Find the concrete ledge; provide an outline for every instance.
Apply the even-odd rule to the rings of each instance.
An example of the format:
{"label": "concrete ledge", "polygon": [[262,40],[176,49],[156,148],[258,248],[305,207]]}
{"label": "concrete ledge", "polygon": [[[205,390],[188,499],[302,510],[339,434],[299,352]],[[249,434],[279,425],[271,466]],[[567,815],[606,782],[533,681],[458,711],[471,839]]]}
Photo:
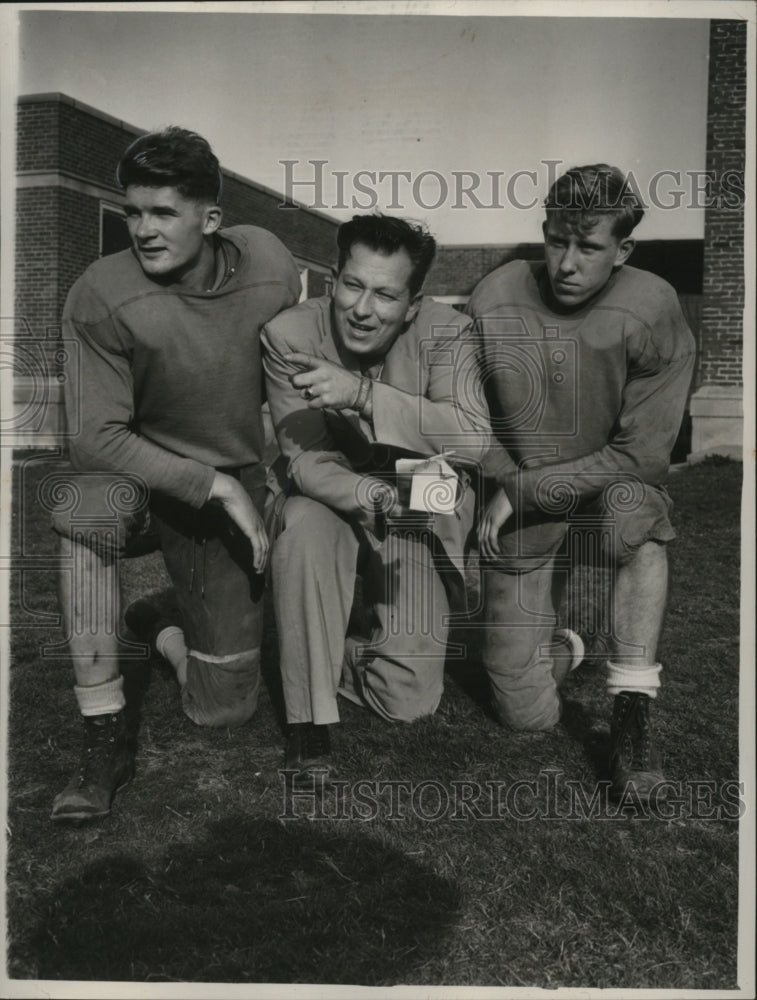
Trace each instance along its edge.
{"label": "concrete ledge", "polygon": [[743,417],[743,391],[742,386],[705,385],[697,390],[691,397],[690,410],[691,416]]}
{"label": "concrete ledge", "polygon": [[739,460],[743,459],[743,388],[738,386],[704,385],[693,394],[690,403],[690,412],[692,424],[691,452],[687,460],[692,464],[711,455],[722,455]]}
{"label": "concrete ledge", "polygon": [[29,448],[59,446],[64,445],[67,438],[63,386],[56,378],[17,376],[13,379],[13,414],[3,428],[3,443],[8,446]]}

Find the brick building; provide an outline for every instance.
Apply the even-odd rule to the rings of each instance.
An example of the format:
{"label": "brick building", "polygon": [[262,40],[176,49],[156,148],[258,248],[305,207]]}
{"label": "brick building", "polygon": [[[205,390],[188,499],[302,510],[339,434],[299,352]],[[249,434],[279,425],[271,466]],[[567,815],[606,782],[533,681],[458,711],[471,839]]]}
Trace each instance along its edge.
{"label": "brick building", "polygon": [[[18,145],[16,283],[15,411],[10,443],[35,445],[61,443],[60,368],[67,347],[59,340],[59,322],[68,288],[93,259],[127,245],[121,193],[112,174],[123,148],[142,131],[60,94],[39,94],[19,99],[17,141]],[[704,240],[639,241],[630,263],[659,274],[675,287],[698,344],[698,360],[691,403],[674,458],[697,457],[713,452],[742,456],[742,362],[744,286],[744,201],[725,197],[707,209]],[[279,235],[300,264],[305,296],[322,295],[334,257],[336,221],[316,211],[302,208],[279,209],[283,196],[229,171],[224,171],[224,223],[255,222]],[[743,186],[746,106],[746,22],[711,21],[707,167],[716,187],[730,170]],[[425,290],[435,297],[459,306],[485,274],[511,258],[537,259],[543,254],[540,243],[496,246],[441,246]]]}
{"label": "brick building", "polygon": [[742,378],[745,273],[744,268],[744,206],[742,200],[724,194],[724,180],[744,178],[745,156],[747,72],[746,57],[747,23],[731,20],[712,20],[710,26],[710,62],[708,88],[707,142],[706,172],[714,179],[714,204],[706,213],[704,248],[703,302],[700,353],[694,394],[691,403],[692,427],[692,457],[714,453],[723,453],[742,458],[743,395]]}
{"label": "brick building", "polygon": [[[126,146],[143,131],[59,93],[21,96],[18,106],[17,149],[17,190],[14,414],[8,442],[19,446],[60,444],[64,439],[61,367],[66,358],[66,345],[60,338],[60,320],[68,289],[94,259],[129,246],[121,191],[114,179],[114,168]],[[315,211],[297,207],[278,209],[284,197],[229,171],[224,171],[224,225],[255,222],[279,236],[298,261],[305,296],[319,296],[326,289],[334,256],[337,221]]]}

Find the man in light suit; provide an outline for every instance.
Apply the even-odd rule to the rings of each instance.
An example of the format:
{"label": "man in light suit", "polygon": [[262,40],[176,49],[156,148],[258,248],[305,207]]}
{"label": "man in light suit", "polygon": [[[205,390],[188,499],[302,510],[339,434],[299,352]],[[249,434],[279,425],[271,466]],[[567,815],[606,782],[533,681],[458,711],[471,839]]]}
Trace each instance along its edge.
{"label": "man in light suit", "polygon": [[[337,693],[369,707],[389,721],[410,721],[435,711],[441,699],[449,613],[463,592],[463,560],[473,529],[474,495],[462,466],[475,464],[487,449],[489,430],[468,317],[421,295],[421,287],[436,250],[433,236],[402,219],[359,215],[340,227],[338,273],[332,295],[302,303],[271,321],[263,331],[264,362],[271,415],[290,483],[272,559],[274,601],[288,723],[287,767],[302,772],[317,765],[331,766],[328,726],[338,721]],[[394,463],[398,457],[429,458],[446,452],[458,472],[453,510],[447,514],[411,510],[400,498]],[[351,614],[358,570],[363,577],[363,603],[371,618],[359,628]]]}

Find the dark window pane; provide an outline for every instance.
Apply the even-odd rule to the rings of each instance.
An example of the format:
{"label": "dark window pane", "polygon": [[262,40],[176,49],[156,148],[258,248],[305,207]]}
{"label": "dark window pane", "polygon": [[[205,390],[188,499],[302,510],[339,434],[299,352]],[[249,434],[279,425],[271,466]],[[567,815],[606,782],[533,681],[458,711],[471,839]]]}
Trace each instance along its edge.
{"label": "dark window pane", "polygon": [[120,251],[129,248],[131,244],[125,216],[119,212],[103,207],[102,214],[101,256],[109,255]]}

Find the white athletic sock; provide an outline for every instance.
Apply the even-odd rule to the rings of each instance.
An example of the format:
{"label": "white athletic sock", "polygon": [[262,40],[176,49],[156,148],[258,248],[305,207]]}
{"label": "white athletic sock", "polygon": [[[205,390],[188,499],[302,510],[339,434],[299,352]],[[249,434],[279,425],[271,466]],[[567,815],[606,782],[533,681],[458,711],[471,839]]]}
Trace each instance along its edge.
{"label": "white athletic sock", "polygon": [[613,697],[622,691],[639,692],[646,694],[652,698],[656,698],[657,690],[660,686],[660,673],[662,668],[660,663],[652,665],[620,664],[607,660],[607,683],[608,691]]}
{"label": "white athletic sock", "polygon": [[81,713],[86,717],[109,714],[114,714],[122,710],[125,705],[125,698],[123,692],[123,677],[119,675],[116,679],[92,686],[74,686],[74,691]]}
{"label": "white athletic sock", "polygon": [[156,636],[155,645],[157,652],[169,662],[176,672],[179,683],[182,687],[186,684],[188,651],[183,630],[177,626],[167,626]]}

